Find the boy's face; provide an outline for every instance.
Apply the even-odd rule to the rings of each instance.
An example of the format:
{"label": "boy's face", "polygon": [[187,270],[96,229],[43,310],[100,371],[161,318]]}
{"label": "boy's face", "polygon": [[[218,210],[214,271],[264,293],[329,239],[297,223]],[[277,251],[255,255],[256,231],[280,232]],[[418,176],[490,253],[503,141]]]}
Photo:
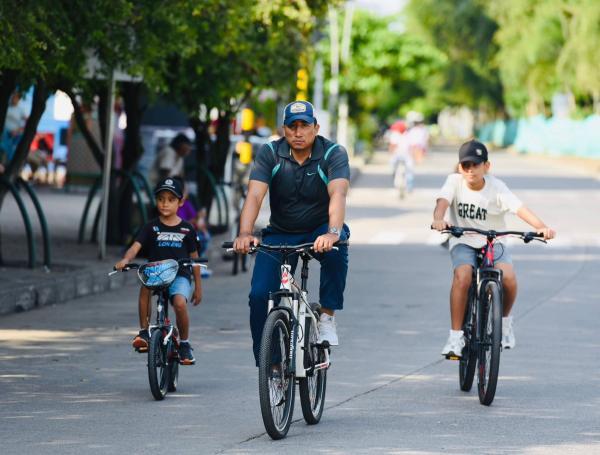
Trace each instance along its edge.
{"label": "boy's face", "polygon": [[488,171],[490,166],[490,162],[477,163],[468,161],[459,164],[459,170],[463,177],[466,181],[468,185],[472,187],[476,187],[482,184],[484,180],[485,175]]}
{"label": "boy's face", "polygon": [[176,197],[172,192],[165,190],[160,191],[156,197],[156,201],[157,207],[159,214],[163,217],[168,217],[172,216],[176,214],[178,208],[183,204],[183,200]]}

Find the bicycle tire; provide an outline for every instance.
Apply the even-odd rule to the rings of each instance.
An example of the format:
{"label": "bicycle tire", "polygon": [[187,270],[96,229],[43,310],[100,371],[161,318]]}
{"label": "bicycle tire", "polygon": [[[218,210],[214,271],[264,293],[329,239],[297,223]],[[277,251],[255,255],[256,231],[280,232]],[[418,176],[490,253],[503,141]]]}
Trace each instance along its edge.
{"label": "bicycle tire", "polygon": [[485,285],[480,300],[480,311],[478,311],[479,347],[478,360],[478,392],[480,403],[484,405],[488,406],[493,402],[497,385],[499,369],[501,347],[502,315],[502,308],[501,293],[497,282],[493,281],[488,281]]}
{"label": "bicycle tire", "polygon": [[156,400],[162,400],[167,395],[170,378],[169,379],[168,354],[167,347],[163,345],[163,335],[161,330],[157,329],[152,332],[149,345],[148,356],[148,375],[151,392]]}
{"label": "bicycle tire", "polygon": [[459,384],[461,390],[467,392],[471,390],[474,378],[477,361],[477,353],[475,341],[476,337],[476,310],[475,290],[472,286],[469,291],[468,304],[465,313],[463,325],[463,331],[465,339],[465,343],[459,364]]}
{"label": "bicycle tire", "polygon": [[169,379],[167,391],[170,392],[176,392],[178,385],[179,361],[177,349],[174,342],[170,341],[168,344],[169,360]]}
{"label": "bicycle tire", "polygon": [[[275,440],[284,438],[288,432],[292,419],[295,395],[295,376],[287,372],[290,361],[290,333],[288,319],[284,311],[274,311],[268,316],[264,326],[259,357],[259,395],[262,417],[265,428],[270,437]],[[274,367],[279,368],[279,378],[274,377]]]}
{"label": "bicycle tire", "polygon": [[[312,425],[319,423],[322,416],[325,401],[327,374],[327,368],[315,371],[307,371],[307,377],[298,379],[300,400],[303,416],[307,424]],[[318,341],[318,333],[313,327],[313,321],[310,317],[306,318],[304,344],[304,368],[311,369],[314,365],[325,361],[325,354],[323,349],[315,346]]]}

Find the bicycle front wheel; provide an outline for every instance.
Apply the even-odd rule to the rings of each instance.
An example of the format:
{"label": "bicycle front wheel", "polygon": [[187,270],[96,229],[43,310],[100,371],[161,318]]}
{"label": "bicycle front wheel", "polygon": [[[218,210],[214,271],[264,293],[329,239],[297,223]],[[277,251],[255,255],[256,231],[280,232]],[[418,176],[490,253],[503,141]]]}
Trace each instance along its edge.
{"label": "bicycle front wheel", "polygon": [[459,364],[459,382],[461,391],[471,391],[475,373],[475,369],[477,361],[477,351],[475,345],[475,333],[476,321],[475,308],[476,302],[473,287],[469,293],[469,299],[464,318],[463,327],[463,331],[465,339],[465,344]]}
{"label": "bicycle front wheel", "polygon": [[168,362],[168,347],[163,345],[163,335],[161,330],[157,329],[152,332],[148,353],[148,375],[150,387],[152,394],[156,400],[162,400],[166,395],[168,390],[170,378],[170,368]]}
{"label": "bicycle front wheel", "polygon": [[287,315],[282,311],[274,311],[267,318],[263,331],[259,360],[259,396],[262,416],[266,431],[274,439],[281,439],[285,437],[291,424],[295,397],[295,377],[290,372],[291,361],[290,350],[290,333]]}
{"label": "bicycle front wheel", "polygon": [[315,424],[319,423],[324,407],[326,389],[327,369],[314,369],[315,365],[325,362],[325,354],[324,349],[317,346],[318,340],[318,334],[313,322],[312,318],[306,318],[304,344],[304,368],[307,369],[306,378],[299,378],[299,392],[302,411],[305,421],[309,424]]}
{"label": "bicycle front wheel", "polygon": [[502,309],[501,294],[497,282],[491,281],[486,283],[480,301],[480,309],[477,313],[479,340],[478,365],[478,391],[480,403],[489,406],[494,399],[498,379],[501,345],[502,317]]}

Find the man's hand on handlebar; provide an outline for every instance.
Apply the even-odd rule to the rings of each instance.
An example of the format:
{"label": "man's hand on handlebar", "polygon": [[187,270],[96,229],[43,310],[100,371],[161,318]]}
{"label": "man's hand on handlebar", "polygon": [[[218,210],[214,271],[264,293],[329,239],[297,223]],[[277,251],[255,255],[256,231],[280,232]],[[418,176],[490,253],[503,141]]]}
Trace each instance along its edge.
{"label": "man's hand on handlebar", "polygon": [[450,228],[453,226],[444,220],[434,220],[431,224],[431,228],[434,229],[438,231],[442,231]]}
{"label": "man's hand on handlebar", "polygon": [[313,250],[318,253],[327,252],[331,251],[334,245],[340,238],[337,234],[327,233],[316,238],[313,246]]}
{"label": "man's hand on handlebar", "polygon": [[246,254],[249,253],[251,246],[259,244],[259,240],[251,234],[246,234],[240,233],[240,235],[234,240],[233,244],[233,248],[236,253]]}

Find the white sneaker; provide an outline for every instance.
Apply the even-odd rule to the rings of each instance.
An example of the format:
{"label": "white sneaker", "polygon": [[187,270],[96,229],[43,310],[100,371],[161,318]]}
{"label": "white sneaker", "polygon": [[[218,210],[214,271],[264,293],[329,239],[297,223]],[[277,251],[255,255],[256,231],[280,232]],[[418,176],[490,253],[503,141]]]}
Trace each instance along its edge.
{"label": "white sneaker", "polygon": [[515,347],[516,343],[513,326],[513,320],[512,316],[502,317],[502,349],[512,349]]}
{"label": "white sneaker", "polygon": [[450,334],[448,339],[441,353],[441,355],[448,357],[462,357],[462,351],[465,345],[464,335],[462,330],[455,331],[450,329]]}
{"label": "white sneaker", "polygon": [[318,343],[321,343],[328,340],[330,346],[338,346],[339,344],[336,328],[335,317],[323,313],[320,315],[319,328],[319,336]]}

